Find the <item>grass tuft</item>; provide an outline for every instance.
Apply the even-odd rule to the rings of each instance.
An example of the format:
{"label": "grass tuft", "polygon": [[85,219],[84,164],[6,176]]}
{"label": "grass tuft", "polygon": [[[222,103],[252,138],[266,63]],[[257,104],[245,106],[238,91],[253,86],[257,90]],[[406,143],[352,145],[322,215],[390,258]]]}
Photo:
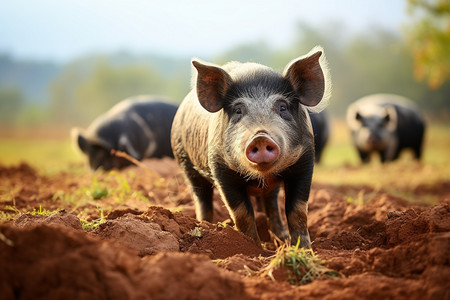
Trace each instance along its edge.
{"label": "grass tuft", "polygon": [[286,270],[289,282],[293,285],[305,285],[317,279],[327,277],[341,277],[341,274],[324,266],[324,261],[319,258],[313,251],[312,249],[299,248],[300,238],[295,246],[290,245],[290,242],[285,242],[278,247],[276,253],[272,256],[269,264],[258,272],[261,276],[267,276],[274,280],[275,280],[274,273],[277,269]]}
{"label": "grass tuft", "polygon": [[80,220],[82,224],[82,229],[86,231],[91,231],[93,230],[103,223],[107,222],[106,221],[106,217],[102,208],[98,207],[97,208],[97,209],[100,213],[100,217],[89,222],[89,221],[80,218]]}
{"label": "grass tuft", "polygon": [[55,213],[56,212],[58,212],[58,210],[54,210],[52,211],[45,209],[42,208],[42,205],[39,205],[39,210],[36,210],[36,208],[33,208],[33,212],[32,210],[31,215],[37,215],[48,216]]}
{"label": "grass tuft", "polygon": [[103,223],[107,222],[106,221],[106,217],[100,217],[89,222],[85,220],[81,219],[80,220],[82,224],[82,229],[86,231],[91,231],[93,230]]}

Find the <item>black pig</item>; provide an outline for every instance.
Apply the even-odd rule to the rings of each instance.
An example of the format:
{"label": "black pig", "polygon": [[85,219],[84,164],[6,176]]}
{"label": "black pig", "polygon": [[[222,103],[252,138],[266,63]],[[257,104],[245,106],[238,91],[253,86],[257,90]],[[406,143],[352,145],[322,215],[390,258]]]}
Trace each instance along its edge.
{"label": "black pig", "polygon": [[323,150],[328,142],[330,130],[330,122],[328,113],[324,110],[316,114],[315,112],[308,111],[310,117],[314,135],[315,161],[316,163],[320,163],[321,158]]}
{"label": "black pig", "polygon": [[[268,218],[270,229],[282,240],[291,236],[291,241],[294,245],[300,237],[300,246],[310,248],[310,239],[307,226],[307,206],[314,164],[314,150],[312,128],[306,106],[325,106],[329,97],[330,83],[325,59],[322,48],[318,47],[305,56],[296,59],[289,63],[282,74],[268,67],[254,63],[243,63],[233,62],[220,66],[193,59],[192,63],[195,68],[194,82],[195,86],[182,103],[174,119],[171,138],[174,155],[184,172],[193,190],[197,219],[213,221],[213,206],[212,202],[213,186],[217,188],[238,230],[259,242],[250,195],[261,201]],[[278,192],[283,185],[285,192],[285,208],[289,231],[283,227],[277,201]]]}
{"label": "black pig", "polygon": [[351,131],[353,142],[363,163],[369,162],[371,153],[379,153],[382,162],[392,161],[398,158],[403,149],[410,148],[413,150],[415,158],[419,160],[421,158],[423,137],[424,137],[425,125],[424,119],[419,110],[411,101],[406,98],[397,95],[387,94],[377,94],[364,97],[351,104],[347,110],[347,123]]}
{"label": "black pig", "polygon": [[126,153],[138,160],[151,157],[160,158],[166,156],[173,157],[173,153],[170,145],[170,132],[173,119],[177,109],[177,106],[153,97],[147,96],[138,96],[124,100],[117,104],[104,114],[96,118],[90,125],[87,130],[81,130],[77,128],[72,129],[72,135],[77,146],[82,152],[88,156],[89,164],[91,169],[95,170],[101,167],[105,170],[109,170],[113,168],[119,169],[127,166],[132,163],[128,160],[111,154],[111,150],[118,150]]}

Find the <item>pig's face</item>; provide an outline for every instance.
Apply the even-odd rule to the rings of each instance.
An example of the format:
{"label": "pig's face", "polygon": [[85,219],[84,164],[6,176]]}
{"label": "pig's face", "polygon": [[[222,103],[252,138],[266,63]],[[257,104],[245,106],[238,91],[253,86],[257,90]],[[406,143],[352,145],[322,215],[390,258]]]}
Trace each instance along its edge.
{"label": "pig's face", "polygon": [[103,170],[120,169],[127,166],[131,164],[128,160],[111,154],[110,147],[103,142],[97,138],[98,139],[90,139],[81,133],[77,128],[71,131],[76,143],[79,148],[88,158],[89,166],[92,170],[96,170],[102,168]]}
{"label": "pig's face", "polygon": [[223,131],[223,136],[225,151],[224,156],[229,164],[236,170],[250,178],[256,178],[263,177],[267,174],[275,174],[280,172],[296,162],[311,141],[309,121],[304,109],[292,95],[293,91],[281,76],[273,79],[276,83],[270,88],[263,89],[246,84],[244,88],[239,89],[235,84],[229,89],[234,92],[238,91],[239,96],[233,97],[224,105],[221,123],[225,124]]}
{"label": "pig's face", "polygon": [[355,120],[353,129],[355,142],[358,148],[364,151],[369,152],[375,150],[383,150],[388,146],[391,141],[393,129],[395,127],[393,123],[392,109],[384,107],[374,107],[376,108],[364,109],[356,112],[354,116]]}
{"label": "pig's face", "polygon": [[215,140],[224,143],[216,146],[225,149],[220,154],[229,167],[250,178],[260,179],[269,174],[277,174],[296,162],[306,149],[312,149],[313,143],[311,124],[306,109],[302,106],[314,106],[327,101],[330,82],[325,79],[328,73],[325,65],[318,62],[322,54],[321,49],[314,49],[311,53],[290,62],[282,74],[262,65],[251,63],[242,64],[233,62],[222,67],[193,60],[193,65],[198,71],[196,90],[199,103],[208,111],[216,114],[212,123],[214,127],[213,134],[221,136]]}
{"label": "pig's face", "polygon": [[113,168],[114,168],[113,157],[112,157],[107,149],[99,145],[87,145],[85,148],[84,152],[87,156],[88,157],[89,165],[92,170],[95,170],[101,167],[105,170],[109,170]]}
{"label": "pig's face", "polygon": [[131,164],[128,160],[111,154],[111,151],[99,145],[92,144],[94,145],[88,145],[85,153],[88,157],[90,169],[95,170],[101,168],[106,171],[113,169],[120,169],[125,167]]}

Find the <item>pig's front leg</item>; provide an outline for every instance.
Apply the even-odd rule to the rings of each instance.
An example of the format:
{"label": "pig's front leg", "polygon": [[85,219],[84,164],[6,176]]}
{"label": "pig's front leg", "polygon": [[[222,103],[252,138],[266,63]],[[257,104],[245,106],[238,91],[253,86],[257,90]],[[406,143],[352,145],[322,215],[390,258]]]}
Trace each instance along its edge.
{"label": "pig's front leg", "polygon": [[285,229],[286,225],[282,221],[279,209],[278,201],[279,187],[269,193],[261,197],[264,205],[264,211],[268,219],[269,225],[270,230],[282,241],[283,241],[289,238],[289,234],[286,228]]}
{"label": "pig's front leg", "polygon": [[216,179],[215,185],[221,195],[222,200],[223,200],[236,227],[240,231],[255,240],[258,245],[260,245],[260,240],[257,231],[254,214],[253,207],[248,195],[245,181],[235,172],[223,166],[217,166],[212,170]]}
{"label": "pig's front leg", "polygon": [[291,244],[295,245],[300,237],[300,247],[305,248],[311,248],[311,243],[307,223],[307,218],[308,202],[314,164],[313,158],[308,155],[306,157],[302,157],[296,165],[291,170],[285,180],[285,199],[286,213],[291,240]]}

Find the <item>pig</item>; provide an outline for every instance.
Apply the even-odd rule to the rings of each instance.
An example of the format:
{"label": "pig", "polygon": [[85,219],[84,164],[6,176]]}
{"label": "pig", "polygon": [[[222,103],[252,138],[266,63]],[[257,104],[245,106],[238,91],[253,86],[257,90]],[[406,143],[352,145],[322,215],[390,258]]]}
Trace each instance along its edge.
{"label": "pig", "polygon": [[397,159],[402,151],[408,148],[412,149],[415,159],[420,160],[422,153],[422,147],[425,129],[425,122],[423,117],[418,108],[414,105],[412,101],[402,96],[391,94],[374,94],[362,98],[356,101],[348,107],[346,118],[348,126],[350,129],[353,142],[363,163],[369,163],[372,153],[378,153],[382,162],[389,162]]}
{"label": "pig", "polygon": [[328,141],[330,132],[330,122],[328,113],[324,110],[318,113],[315,113],[308,110],[312,125],[314,136],[315,159],[315,163],[319,165],[321,158],[323,149],[324,149]]}
{"label": "pig", "polygon": [[161,158],[166,156],[174,158],[170,143],[170,132],[173,119],[177,109],[177,105],[171,103],[153,96],[142,95],[129,98],[122,101],[114,106],[108,111],[95,119],[86,130],[75,128],[72,129],[72,134],[76,147],[80,150],[87,156],[90,168],[95,170],[101,167],[105,170],[109,170],[114,168],[119,169],[124,168],[132,163],[127,159],[111,154],[111,150],[118,150],[126,153],[135,159],[139,161],[145,158]]}
{"label": "pig", "polygon": [[[307,225],[307,206],[314,165],[314,140],[310,118],[306,106],[318,111],[326,107],[330,94],[331,83],[325,56],[321,47],[316,47],[306,55],[293,60],[285,68],[282,74],[268,67],[255,63],[230,62],[222,66],[193,59],[193,88],[181,104],[174,119],[171,136],[171,142],[175,157],[192,188],[197,220],[213,221],[213,187],[217,188],[237,229],[260,243],[255,221],[255,215],[250,196],[261,201],[269,221],[269,228],[282,240],[290,238],[293,245],[300,239],[300,247],[310,248],[311,243]],[[278,205],[278,193],[283,186],[285,194],[284,203],[288,228],[283,225]]]}

